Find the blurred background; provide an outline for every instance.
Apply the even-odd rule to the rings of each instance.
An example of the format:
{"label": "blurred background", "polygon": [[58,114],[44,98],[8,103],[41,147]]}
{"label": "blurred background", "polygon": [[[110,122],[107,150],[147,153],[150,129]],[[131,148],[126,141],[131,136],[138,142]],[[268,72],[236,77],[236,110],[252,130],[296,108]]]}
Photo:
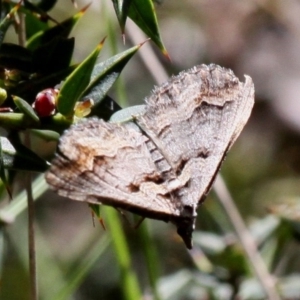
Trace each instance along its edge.
{"label": "blurred background", "polygon": [[[109,95],[123,107],[142,103],[154,86],[163,82],[167,77],[198,64],[213,63],[229,68],[244,82],[244,73],[253,77],[256,93],[256,102],[250,120],[222,166],[221,173],[237,207],[255,240],[266,265],[277,281],[283,299],[300,299],[299,219],[300,215],[300,17],[300,2],[295,0],[242,0],[165,0],[155,4],[162,39],[171,58],[171,62],[149,41],[127,65],[118,83],[127,92],[120,95],[117,88],[110,91]],[[132,269],[137,275],[143,299],[267,299],[257,280],[243,248],[237,238],[229,217],[228,217],[213,190],[199,210],[193,251],[187,251],[179,238],[173,225],[147,219],[139,229],[133,229],[134,220],[129,216],[129,222],[120,217],[129,247]],[[60,198],[48,190],[36,202],[36,229],[39,289],[43,299],[124,299],[121,283],[122,272],[111,236],[111,225],[105,231],[97,222],[94,227],[88,205]],[[114,54],[146,40],[138,29],[129,19],[126,30],[126,42],[124,46],[111,1],[94,1],[72,34],[75,38],[74,62],[81,62],[105,35],[107,40],[99,58],[101,62]],[[13,223],[5,228],[2,262],[1,299],[28,299],[27,226],[26,213],[21,213]],[[70,1],[60,1],[49,14],[59,22],[77,12]],[[158,295],[154,295],[145,257],[145,245],[154,257]],[[50,160],[56,147],[55,143],[43,143],[36,141],[33,146],[44,157]],[[15,42],[15,35],[13,31],[7,38],[7,42]],[[144,230],[148,231],[151,241],[144,242]],[[77,0],[78,7],[82,7],[90,2]],[[103,210],[103,222],[107,222],[108,214]]]}

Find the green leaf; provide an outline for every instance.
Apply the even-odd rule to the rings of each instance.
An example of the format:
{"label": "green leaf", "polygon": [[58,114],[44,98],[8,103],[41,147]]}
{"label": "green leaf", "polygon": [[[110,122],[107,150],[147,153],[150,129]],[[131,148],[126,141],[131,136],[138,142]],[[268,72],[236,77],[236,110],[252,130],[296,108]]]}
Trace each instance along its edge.
{"label": "green leaf", "polygon": [[142,299],[140,289],[138,283],[137,277],[132,268],[131,261],[131,253],[128,246],[123,228],[119,218],[118,212],[111,207],[103,207],[104,215],[106,216],[105,220],[107,221],[108,229],[109,229],[115,251],[115,256],[117,260],[120,267],[121,272],[120,285],[123,291],[123,298],[126,300],[135,300]]}
{"label": "green leaf", "polygon": [[39,118],[36,114],[34,110],[26,101],[19,97],[15,96],[13,96],[13,100],[14,102],[21,112],[25,113],[23,114],[30,118],[34,121],[38,123],[39,122]]}
{"label": "green leaf", "polygon": [[[150,232],[148,224],[148,220],[143,220],[139,227],[138,234],[140,242],[141,247],[143,251],[147,268],[148,275],[151,288],[153,295],[153,299],[158,300],[163,300],[158,290],[158,283],[160,271],[160,258],[161,258],[158,254],[156,244],[153,237]],[[142,218],[139,216],[136,216],[135,220]]]}
{"label": "green leaf", "polygon": [[28,72],[28,73],[32,72],[32,53],[27,49],[18,45],[9,43],[4,43],[1,45],[0,52],[0,64],[2,68],[12,69],[16,69],[21,71]]}
{"label": "green leaf", "polygon": [[300,218],[299,214],[300,208],[300,204],[299,197],[290,197],[285,199],[283,200],[285,201],[275,201],[277,202],[271,204],[268,208],[271,213],[278,217],[288,221],[295,222],[300,222]]}
{"label": "green leaf", "polygon": [[59,94],[57,100],[57,108],[59,112],[63,115],[68,117],[72,115],[73,113],[76,102],[80,99],[83,93],[88,86],[90,81],[91,76],[95,63],[99,53],[103,46],[104,40],[98,44],[96,48],[66,79],[62,86]]}
{"label": "green leaf", "polygon": [[155,8],[153,4],[152,0],[132,0],[129,10],[128,15],[145,34],[150,37],[153,42],[157,45],[164,55],[168,56],[167,50],[163,44],[159,31]]}
{"label": "green leaf", "polygon": [[115,11],[121,28],[122,33],[124,33],[124,31],[126,20],[128,16],[129,8],[132,0],[112,0]]}
{"label": "green leaf", "polygon": [[299,298],[300,290],[300,277],[298,272],[296,272],[293,274],[294,273],[287,275],[279,280],[278,285],[282,295],[283,299],[295,299]]}
{"label": "green leaf", "polygon": [[145,112],[145,105],[135,105],[137,106],[132,106],[118,111],[111,116],[110,121],[114,123],[121,123],[133,121],[133,117],[141,114]]}
{"label": "green leaf", "polygon": [[50,130],[54,130],[60,132],[64,131],[66,129],[71,125],[72,121],[66,118],[58,113],[52,116],[47,118],[43,118],[37,126],[37,123],[33,121],[27,117],[22,113],[0,113],[0,125],[7,130],[17,130],[30,128]]}
{"label": "green leaf", "polygon": [[50,74],[54,72],[57,72],[68,67],[70,63],[73,54],[74,46],[75,41],[74,38],[67,39],[58,37],[50,41],[50,42],[39,47],[33,52],[33,67],[34,71],[39,73]]}
{"label": "green leaf", "polygon": [[206,232],[196,231],[193,237],[195,245],[199,246],[204,252],[209,254],[211,255],[215,255],[223,253],[224,250],[225,252],[226,246],[227,246],[223,237],[219,235],[210,232]]}
{"label": "green leaf", "polygon": [[[24,14],[26,15],[25,20],[26,35],[27,39],[26,44],[27,46],[29,40],[33,39],[33,36],[38,35],[42,35],[49,27],[48,22],[45,22],[39,15],[35,14],[34,14],[30,11],[23,9],[25,10]],[[34,48],[29,48],[26,46],[26,48],[30,50],[34,50]]]}
{"label": "green leaf", "polygon": [[101,209],[101,205],[97,204],[89,204],[89,206],[98,219],[101,219],[101,215],[100,213]]}
{"label": "green leaf", "polygon": [[84,93],[84,99],[92,99],[96,105],[103,99],[108,91],[117,79],[125,66],[131,58],[141,46],[143,44],[140,44],[112,57],[107,60],[96,65],[93,70],[91,77],[91,80],[87,88]]}
{"label": "green leaf", "polygon": [[[46,21],[50,20],[56,23],[58,22],[49,15],[46,12],[43,8],[36,5],[27,0],[23,0],[19,2],[25,1],[24,2],[24,6],[22,6],[22,12],[27,14],[35,14],[39,15],[41,19],[43,19],[46,23]],[[48,7],[52,6],[51,5],[52,0],[48,1]]]}
{"label": "green leaf", "polygon": [[79,19],[83,16],[89,5],[87,5],[81,10],[76,14],[70,18],[67,19],[61,23],[44,31],[39,31],[34,35],[27,41],[27,48],[31,50],[34,50],[39,46],[47,44],[54,39],[59,37],[63,38],[67,38],[69,35],[71,31],[77,23]]}
{"label": "green leaf", "polygon": [[4,103],[7,98],[7,93],[6,89],[0,87],[0,106]]}
{"label": "green leaf", "polygon": [[33,76],[28,80],[22,82],[16,86],[9,89],[11,94],[16,94],[21,97],[25,99],[35,99],[37,93],[45,89],[50,87],[54,87],[69,75],[76,67],[77,66],[73,66],[45,75],[39,75]]}
{"label": "green leaf", "polygon": [[21,170],[31,171],[38,172],[45,172],[49,165],[47,162],[32,151],[23,145],[15,143],[14,146],[6,137],[1,137],[2,154],[3,164],[4,168],[8,169]]}
{"label": "green leaf", "polygon": [[47,141],[58,141],[60,136],[57,132],[49,130],[43,130],[33,129],[29,131],[31,132],[35,135]]}
{"label": "green leaf", "polygon": [[252,220],[251,224],[249,227],[249,229],[258,246],[261,246],[261,244],[265,243],[276,231],[280,225],[280,219],[272,215],[266,215],[265,217],[260,219],[254,220]]}
{"label": "green leaf", "polygon": [[14,129],[17,130],[21,128],[29,128],[32,124],[36,124],[36,122],[33,122],[32,119],[27,119],[23,113],[13,113],[7,112],[9,113],[0,113],[0,126],[8,130]]}

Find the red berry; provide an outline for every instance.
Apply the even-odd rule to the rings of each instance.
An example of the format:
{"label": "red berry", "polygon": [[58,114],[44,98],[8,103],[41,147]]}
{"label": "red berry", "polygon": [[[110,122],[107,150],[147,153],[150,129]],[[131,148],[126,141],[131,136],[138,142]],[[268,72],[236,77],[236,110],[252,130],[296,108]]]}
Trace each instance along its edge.
{"label": "red berry", "polygon": [[32,105],[36,112],[39,117],[47,117],[52,115],[55,113],[56,101],[57,96],[58,92],[57,90],[50,88],[48,88],[38,93],[34,102],[33,105]]}

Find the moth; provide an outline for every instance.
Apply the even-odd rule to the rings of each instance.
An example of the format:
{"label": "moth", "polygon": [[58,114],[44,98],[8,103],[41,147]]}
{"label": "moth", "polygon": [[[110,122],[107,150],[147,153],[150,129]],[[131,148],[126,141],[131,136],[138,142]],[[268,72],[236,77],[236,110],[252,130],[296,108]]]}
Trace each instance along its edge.
{"label": "moth", "polygon": [[[112,206],[118,209],[132,212],[144,217],[174,223],[188,250],[192,248],[192,234],[194,230],[198,207],[204,200],[210,190],[219,169],[227,153],[241,132],[249,118],[254,104],[254,86],[250,76],[245,76],[245,82],[240,82],[231,70],[212,64],[196,66],[173,77],[167,82],[156,88],[135,113],[125,112],[128,117],[121,122],[112,121],[108,122],[95,118],[85,119],[70,127],[60,139],[57,153],[46,175],[46,181],[58,194],[73,200]],[[119,116],[112,120],[120,120]]]}

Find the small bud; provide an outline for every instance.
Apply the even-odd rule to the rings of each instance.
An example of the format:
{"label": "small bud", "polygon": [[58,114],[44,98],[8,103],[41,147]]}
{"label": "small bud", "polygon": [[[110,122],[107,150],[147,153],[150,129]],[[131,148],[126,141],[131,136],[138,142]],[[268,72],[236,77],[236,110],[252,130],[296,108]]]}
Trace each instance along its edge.
{"label": "small bud", "polygon": [[91,112],[91,109],[94,105],[94,101],[91,99],[87,99],[76,103],[75,108],[75,116],[79,118],[82,118],[86,116]]}
{"label": "small bud", "polygon": [[14,69],[10,70],[6,69],[4,71],[5,78],[4,79],[4,85],[8,87],[13,87],[17,85],[21,80],[22,76],[21,77],[21,72],[18,70]]}
{"label": "small bud", "polygon": [[6,99],[7,97],[7,91],[5,89],[1,88],[0,89],[0,105],[2,105]]}
{"label": "small bud", "polygon": [[32,105],[36,112],[39,117],[47,117],[52,115],[55,113],[57,94],[58,96],[58,90],[50,88],[48,88],[38,93],[34,102]]}

